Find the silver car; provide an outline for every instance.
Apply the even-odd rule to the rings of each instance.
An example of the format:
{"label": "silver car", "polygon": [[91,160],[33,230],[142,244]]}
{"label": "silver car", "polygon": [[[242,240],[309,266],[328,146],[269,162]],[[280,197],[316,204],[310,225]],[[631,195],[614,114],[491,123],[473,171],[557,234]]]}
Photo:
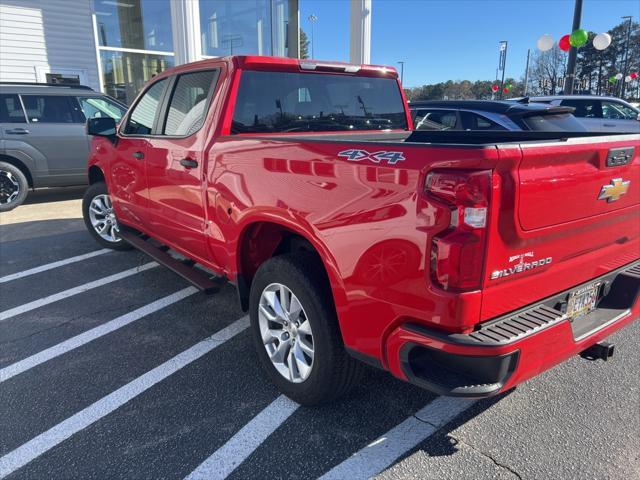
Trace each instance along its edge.
{"label": "silver car", "polygon": [[598,132],[613,132],[640,133],[640,110],[621,99],[613,97],[605,97],[590,95],[558,95],[554,96],[530,97],[531,101],[548,103],[554,105],[569,106],[575,108],[573,114],[589,131]]}
{"label": "silver car", "polygon": [[90,140],[85,131],[86,118],[110,117],[119,121],[126,111],[126,106],[103,94],[83,86],[18,83],[0,83],[0,212],[11,210],[24,201],[30,188],[82,185],[87,183],[86,166]]}

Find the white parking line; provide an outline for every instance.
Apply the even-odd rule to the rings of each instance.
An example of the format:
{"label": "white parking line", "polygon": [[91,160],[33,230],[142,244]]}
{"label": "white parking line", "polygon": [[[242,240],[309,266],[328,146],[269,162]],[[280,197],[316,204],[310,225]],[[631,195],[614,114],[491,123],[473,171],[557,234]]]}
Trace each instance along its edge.
{"label": "white parking line", "polygon": [[109,249],[103,249],[99,250],[61,260],[23,271],[7,275],[3,277],[0,277],[0,284],[35,274],[62,266],[98,256],[113,251]]}
{"label": "white parking line", "polygon": [[438,397],[419,411],[349,458],[322,476],[319,480],[367,479],[379,473],[390,465],[402,455],[432,435],[441,427],[453,419],[475,403],[475,400],[450,397]]}
{"label": "white parking line", "polygon": [[84,284],[19,306],[0,312],[0,322],[12,317],[35,309],[63,299],[104,285],[122,279],[158,266],[154,261],[146,264]]}
{"label": "white parking line", "polygon": [[288,418],[296,411],[299,405],[286,397],[281,395],[241,429],[228,441],[187,476],[185,480],[213,480],[226,478],[252,453]]}
{"label": "white parking line", "polygon": [[66,353],[125,326],[150,314],[177,302],[199,291],[194,287],[189,287],[162,298],[112,320],[99,326],[77,335],[71,338],[8,366],[0,369],[0,383],[9,379],[34,367]]}
{"label": "white parking line", "polygon": [[179,370],[200,358],[247,328],[249,323],[248,317],[245,316],[218,332],[168,360],[157,367],[137,378],[41,434],[0,458],[0,479],[7,476],[78,432],[109,414],[158,383]]}

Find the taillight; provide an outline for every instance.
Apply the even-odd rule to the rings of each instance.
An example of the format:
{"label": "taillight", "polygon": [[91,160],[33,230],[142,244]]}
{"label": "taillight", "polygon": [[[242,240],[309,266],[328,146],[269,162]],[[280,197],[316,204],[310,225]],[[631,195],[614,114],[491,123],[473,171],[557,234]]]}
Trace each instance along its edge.
{"label": "taillight", "polygon": [[431,271],[433,280],[443,288],[449,290],[472,290],[480,288],[482,280],[487,233],[488,209],[490,200],[491,182],[491,171],[472,171],[442,170],[429,173],[426,180],[426,192],[449,205],[451,210],[451,220],[449,228],[433,238],[431,254]]}

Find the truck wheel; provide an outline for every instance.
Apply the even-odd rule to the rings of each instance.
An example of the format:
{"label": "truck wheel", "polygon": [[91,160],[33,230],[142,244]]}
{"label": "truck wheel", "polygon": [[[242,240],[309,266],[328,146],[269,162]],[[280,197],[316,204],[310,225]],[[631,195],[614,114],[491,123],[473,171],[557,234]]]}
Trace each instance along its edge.
{"label": "truck wheel", "polygon": [[120,228],[114,213],[110,197],[105,182],[99,182],[91,185],[87,190],[83,198],[83,216],[85,224],[89,232],[98,243],[105,247],[117,250],[130,250],[132,246],[120,238],[118,234]]}
{"label": "truck wheel", "polygon": [[5,162],[0,162],[0,212],[6,212],[11,210],[23,203],[27,196],[28,192],[28,182],[23,172],[13,165]]}
{"label": "truck wheel", "polygon": [[347,392],[360,376],[362,365],[347,354],[343,344],[329,286],[316,257],[310,253],[301,252],[274,257],[262,264],[253,279],[250,295],[250,317],[252,334],[259,358],[271,379],[281,392],[300,404],[310,406],[330,401]]}

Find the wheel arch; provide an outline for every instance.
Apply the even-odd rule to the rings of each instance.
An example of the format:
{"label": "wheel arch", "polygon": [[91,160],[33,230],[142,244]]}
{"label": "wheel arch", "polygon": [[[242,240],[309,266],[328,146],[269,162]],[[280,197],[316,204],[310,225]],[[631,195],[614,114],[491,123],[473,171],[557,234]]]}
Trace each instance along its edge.
{"label": "wheel arch", "polygon": [[32,174],[30,170],[25,163],[18,159],[12,156],[0,154],[0,161],[10,164],[19,169],[25,176],[27,180],[29,188],[34,188],[34,180]]}
{"label": "wheel arch", "polygon": [[333,258],[325,245],[320,242],[312,233],[289,221],[271,219],[255,219],[243,225],[237,243],[235,254],[235,263],[237,271],[237,286],[242,308],[247,311],[249,295],[252,281],[256,272],[262,263],[275,256],[298,251],[305,251],[315,254],[323,270],[327,283],[332,294],[334,304],[338,304],[337,300],[344,294],[343,284]]}
{"label": "wheel arch", "polygon": [[101,181],[106,182],[106,178],[101,168],[96,165],[91,165],[88,170],[88,177],[89,185],[92,185]]}

